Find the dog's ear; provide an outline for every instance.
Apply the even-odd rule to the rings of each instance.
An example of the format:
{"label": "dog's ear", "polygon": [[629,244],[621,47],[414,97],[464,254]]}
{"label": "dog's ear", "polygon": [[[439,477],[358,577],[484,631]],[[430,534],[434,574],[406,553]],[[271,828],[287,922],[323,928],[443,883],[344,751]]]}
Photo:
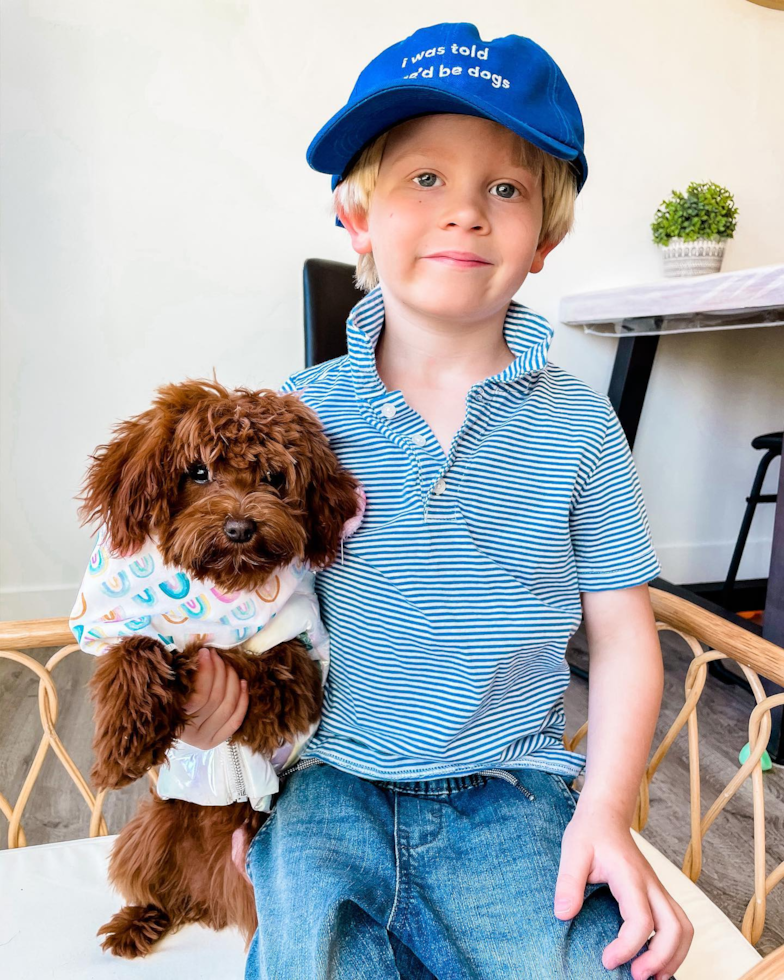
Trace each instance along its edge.
{"label": "dog's ear", "polygon": [[304,558],[315,569],[328,566],[337,558],[342,538],[352,533],[361,514],[364,509],[364,495],[356,478],[342,466],[331,448],[322,423],[316,412],[303,403],[296,391],[278,395],[285,418],[285,442],[295,459],[292,488],[304,512],[303,520],[307,536]]}
{"label": "dog's ear", "polygon": [[185,460],[178,458],[176,433],[178,425],[185,415],[205,401],[215,401],[229,396],[229,391],[215,380],[189,378],[182,382],[164,384],[157,389],[150,409],[114,426],[112,441],[99,447],[92,456],[82,493],[75,499],[84,501],[78,511],[83,525],[98,519],[106,526],[110,545],[114,552],[125,555],[136,552],[148,535],[169,521]]}
{"label": "dog's ear", "polygon": [[328,566],[334,562],[339,552],[341,539],[350,534],[355,523],[350,520],[356,517],[362,508],[358,481],[340,465],[324,438],[324,442],[318,441],[313,445],[310,460],[310,479],[305,490],[306,523],[308,535],[305,558],[314,569]]}
{"label": "dog's ear", "polygon": [[81,494],[75,499],[83,501],[78,512],[83,525],[98,520],[106,527],[112,551],[128,555],[138,550],[152,530],[169,520],[170,504],[179,476],[171,462],[173,424],[161,407],[155,407],[131,419],[122,421],[114,427],[111,442],[98,447],[91,460]]}

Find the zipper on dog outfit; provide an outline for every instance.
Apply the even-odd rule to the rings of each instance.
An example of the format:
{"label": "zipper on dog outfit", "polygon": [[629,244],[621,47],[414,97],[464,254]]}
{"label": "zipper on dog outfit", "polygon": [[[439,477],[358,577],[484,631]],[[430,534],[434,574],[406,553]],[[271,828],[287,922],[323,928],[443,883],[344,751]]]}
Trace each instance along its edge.
{"label": "zipper on dog outfit", "polygon": [[482,775],[493,776],[500,778],[517,787],[531,801],[535,800],[534,794],[529,790],[511,773],[502,769],[493,768],[479,771],[478,774]]}
{"label": "zipper on dog outfit", "polygon": [[231,737],[226,740],[231,758],[232,766],[232,773],[235,783],[234,794],[235,792],[235,801],[247,796],[247,794],[240,762],[238,747],[233,743]]}

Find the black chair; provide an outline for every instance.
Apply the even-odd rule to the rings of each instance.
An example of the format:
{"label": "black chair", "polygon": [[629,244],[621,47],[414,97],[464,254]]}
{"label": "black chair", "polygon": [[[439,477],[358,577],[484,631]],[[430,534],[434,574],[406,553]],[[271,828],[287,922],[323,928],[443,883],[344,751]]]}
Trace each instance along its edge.
{"label": "black chair", "polygon": [[320,259],[307,259],[303,266],[305,350],[305,368],[347,354],[346,320],[353,306],[367,294],[354,283],[355,265]]}
{"label": "black chair", "polygon": [[[755,437],[752,441],[752,448],[766,451],[758,466],[744,515],[727,575],[721,592],[721,605],[728,611],[732,604],[732,597],[737,575],[757,504],[777,502],[777,494],[760,494],[770,462],[782,454],[782,432],[773,432]],[[745,678],[726,668],[719,660],[710,662],[708,666],[709,674],[726,684],[735,684],[753,694],[751,687]]]}
{"label": "black chair", "polygon": [[755,437],[750,445],[756,450],[764,450],[765,454],[759,463],[750,494],[746,499],[747,505],[725,582],[722,591],[722,605],[729,610],[737,574],[757,504],[762,503],[774,503],[777,499],[777,494],[764,494],[760,493],[770,463],[782,454],[782,432],[773,432]]}

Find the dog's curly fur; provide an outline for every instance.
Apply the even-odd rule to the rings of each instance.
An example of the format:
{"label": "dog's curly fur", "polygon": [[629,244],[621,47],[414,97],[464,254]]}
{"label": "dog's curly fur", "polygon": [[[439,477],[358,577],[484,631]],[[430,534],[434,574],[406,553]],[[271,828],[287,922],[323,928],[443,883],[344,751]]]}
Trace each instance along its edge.
{"label": "dog's curly fur", "polygon": [[[226,389],[216,381],[189,380],[159,388],[150,410],[116,425],[111,441],[95,450],[80,497],[82,524],[100,520],[115,553],[132,554],[153,534],[165,561],[228,592],[261,588],[275,568],[300,558],[315,568],[326,567],[337,558],[343,526],[357,511],[357,482],[332,453],[320,420],[294,393],[280,394],[268,389]],[[104,948],[128,958],[146,954],[164,934],[196,920],[216,929],[236,924],[249,944],[257,926],[253,890],[231,859],[232,834],[243,827],[251,838],[267,817],[246,803],[205,807],[178,800],[163,801],[152,791],[120,833],[110,856],[109,878],[129,903],[99,930]],[[89,683],[95,719],[93,782],[97,789],[118,788],[135,780],[160,763],[186,725],[185,705],[192,692],[202,640],[197,636],[181,651],[169,651],[153,638],[123,637],[99,661]],[[304,732],[321,716],[322,692],[320,669],[299,640],[292,639],[256,656],[239,647],[217,653],[248,683],[249,704],[245,719],[233,739],[264,755]],[[252,537],[243,543],[229,538],[224,525],[227,519],[252,521]]]}

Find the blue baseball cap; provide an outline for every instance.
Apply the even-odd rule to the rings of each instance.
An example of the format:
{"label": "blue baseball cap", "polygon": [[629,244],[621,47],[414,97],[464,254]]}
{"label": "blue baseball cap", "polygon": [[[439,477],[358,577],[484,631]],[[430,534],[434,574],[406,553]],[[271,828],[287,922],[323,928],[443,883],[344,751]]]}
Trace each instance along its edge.
{"label": "blue baseball cap", "polygon": [[[578,104],[564,74],[549,54],[531,39],[512,34],[484,42],[473,23],[443,23],[419,29],[408,38],[383,50],[362,70],[345,106],[320,129],[306,150],[306,161],[315,171],[332,174],[332,191],[345,176],[366,144],[386,130],[407,119],[434,113],[455,113],[485,117],[498,122],[556,158],[572,161],[578,195],[587,178],[588,169],[584,151],[584,127]],[[344,227],[337,217],[335,224]]]}

